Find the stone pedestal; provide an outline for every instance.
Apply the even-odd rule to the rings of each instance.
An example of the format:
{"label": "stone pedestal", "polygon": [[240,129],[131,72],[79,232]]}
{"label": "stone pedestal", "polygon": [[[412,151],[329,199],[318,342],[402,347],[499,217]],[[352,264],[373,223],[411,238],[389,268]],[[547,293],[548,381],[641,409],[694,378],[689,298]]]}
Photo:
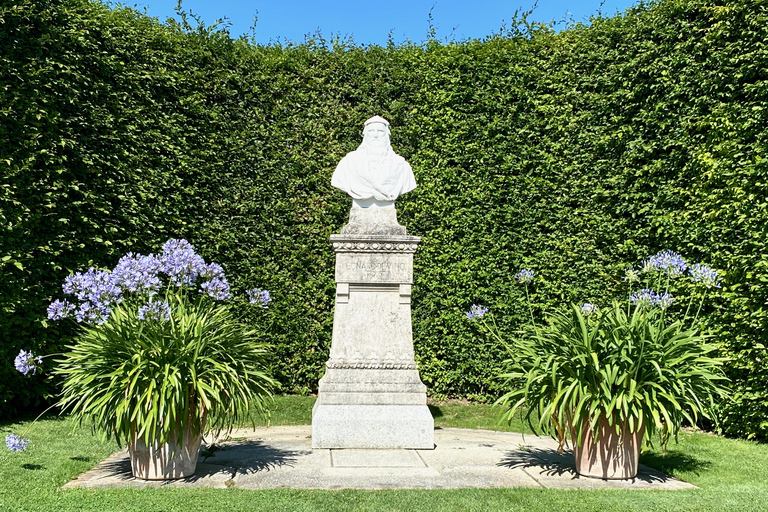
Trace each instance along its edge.
{"label": "stone pedestal", "polygon": [[336,297],[331,351],[325,374],[319,382],[318,398],[313,410],[312,429],[312,447],[317,448],[395,448],[434,449],[434,423],[426,403],[426,388],[420,379],[414,357],[411,320],[411,287],[413,280],[413,260],[420,238],[407,235],[404,227],[397,224],[395,208],[352,208],[349,223],[342,230],[342,234],[330,236],[336,255]]}

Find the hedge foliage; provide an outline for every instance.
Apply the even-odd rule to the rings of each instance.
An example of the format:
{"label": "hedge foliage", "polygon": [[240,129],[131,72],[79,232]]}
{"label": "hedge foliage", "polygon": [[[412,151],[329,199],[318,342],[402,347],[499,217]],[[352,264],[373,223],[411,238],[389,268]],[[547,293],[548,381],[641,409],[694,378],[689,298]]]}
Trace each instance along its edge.
{"label": "hedge foliage", "polygon": [[54,381],[20,376],[11,363],[21,347],[40,353],[57,353],[76,331],[71,324],[45,322],[45,310],[67,274],[95,265],[112,266],[125,251],[153,252],[169,237],[186,237],[206,259],[223,264],[237,293],[257,284],[273,292],[269,331],[276,349],[272,368],[287,392],[315,391],[331,343],[334,256],[327,238],[345,223],[350,200],[330,185],[330,175],[343,154],[358,147],[363,120],[377,113],[391,120],[393,148],[413,166],[419,187],[398,201],[399,220],[423,240],[415,259],[414,338],[421,375],[433,396],[495,397],[502,348],[477,333],[463,315],[473,302],[490,306],[510,331],[526,319],[522,291],[512,280],[522,266],[538,273],[532,297],[537,314],[565,300],[601,303],[624,291],[623,269],[664,248],[723,269],[727,278],[704,315],[734,363],[729,369],[736,398],[723,406],[725,430],[734,435],[768,437],[768,330],[768,200],[768,4],[759,0],[662,0],[561,31],[521,22],[505,33],[478,40],[362,47],[340,41],[313,40],[301,45],[258,46],[209,27],[157,21],[127,8],[112,8],[87,0],[21,0],[0,6],[0,270],[0,417],[46,401],[58,389]]}

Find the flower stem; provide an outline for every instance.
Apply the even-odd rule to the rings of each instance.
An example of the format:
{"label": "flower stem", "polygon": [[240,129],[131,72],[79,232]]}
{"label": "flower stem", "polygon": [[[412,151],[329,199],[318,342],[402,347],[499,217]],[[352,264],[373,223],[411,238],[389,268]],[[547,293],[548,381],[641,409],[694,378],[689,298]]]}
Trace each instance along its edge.
{"label": "flower stem", "polygon": [[693,300],[693,294],[691,294],[688,305],[686,309],[683,321],[683,326],[686,323],[689,313]]}
{"label": "flower stem", "polygon": [[56,403],[47,408],[34,419],[25,430],[19,437],[24,438],[24,437],[28,431],[29,431],[36,421],[46,413],[53,408],[59,404],[57,403]]}
{"label": "flower stem", "polygon": [[532,327],[535,327],[535,323],[532,311],[532,307],[531,305],[530,298],[528,290],[528,286],[526,283],[525,287],[528,306],[531,322]]}
{"label": "flower stem", "polygon": [[40,358],[43,359],[54,356],[63,356],[66,354],[64,353],[51,353],[53,354],[48,354],[40,356],[35,356]]}
{"label": "flower stem", "polygon": [[503,345],[504,341],[501,337],[498,332],[498,328],[496,326],[495,321],[493,321],[494,327],[493,329],[490,328],[484,317],[481,317],[480,320],[485,328],[486,332],[488,332],[497,340],[501,343],[502,343]]}
{"label": "flower stem", "polygon": [[699,314],[702,308],[704,300],[705,299],[708,292],[708,290],[707,290],[702,297],[695,316],[693,321],[694,325],[698,319]]}

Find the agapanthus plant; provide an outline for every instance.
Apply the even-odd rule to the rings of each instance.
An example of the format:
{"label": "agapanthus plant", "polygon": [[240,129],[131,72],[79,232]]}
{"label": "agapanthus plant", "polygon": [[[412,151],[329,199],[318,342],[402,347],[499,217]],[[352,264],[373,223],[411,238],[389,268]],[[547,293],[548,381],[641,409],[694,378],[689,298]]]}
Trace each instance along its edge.
{"label": "agapanthus plant", "polygon": [[14,364],[15,369],[24,375],[28,375],[29,373],[36,374],[39,366],[42,362],[42,357],[33,355],[31,351],[26,351],[22,349],[15,359]]}
{"label": "agapanthus plant", "polygon": [[[107,321],[114,307],[126,300],[143,303],[134,306],[143,311],[157,307],[153,297],[159,294],[180,293],[190,294],[196,292],[207,295],[218,301],[224,301],[231,298],[230,286],[220,265],[206,262],[186,240],[171,239],[164,244],[160,254],[141,255],[130,252],[121,258],[112,270],[99,270],[92,267],[83,273],[78,272],[66,278],[62,288],[64,293],[75,297],[80,305],[73,304],[66,300],[55,299],[48,309],[48,319],[60,320],[73,315],[78,322],[100,325]],[[149,318],[160,317],[150,313]]]}
{"label": "agapanthus plant", "polygon": [[533,280],[535,276],[534,272],[529,269],[522,269],[515,275],[515,279],[519,282],[523,284],[530,284]]}
{"label": "agapanthus plant", "polygon": [[470,309],[466,314],[468,319],[478,318],[482,318],[490,310],[486,307],[479,305],[473,304]]}
{"label": "agapanthus plant", "polygon": [[[274,383],[265,370],[268,347],[263,341],[264,333],[238,321],[231,305],[232,291],[221,266],[204,260],[187,241],[173,239],[163,244],[161,253],[145,255],[128,253],[110,270],[92,268],[65,278],[63,291],[71,300],[55,299],[48,308],[48,318],[57,321],[72,317],[81,325],[82,332],[52,371],[63,378],[63,393],[57,405],[81,421],[89,418],[105,439],[114,436],[129,443],[140,439],[148,445],[168,442],[182,427],[191,425],[193,432],[228,430],[253,412],[265,413]],[[23,374],[36,373],[42,359],[22,350],[14,363]],[[248,291],[249,302],[265,306],[272,299],[267,290]],[[28,439],[13,434],[5,439],[10,450],[19,451],[26,448]]]}
{"label": "agapanthus plant", "polygon": [[[504,416],[509,422],[519,410],[534,431],[540,430],[558,436],[561,450],[569,432],[578,446],[587,441],[581,437],[588,431],[597,436],[597,425],[602,416],[618,433],[628,426],[628,432],[646,432],[649,444],[657,433],[662,447],[666,448],[670,436],[676,437],[684,421],[694,425],[701,416],[714,419],[715,400],[727,394],[721,382],[725,380],[721,367],[725,360],[713,355],[717,348],[701,330],[698,314],[690,316],[691,300],[678,299],[669,291],[674,280],[688,280],[689,285],[705,289],[699,296],[702,303],[707,289],[720,286],[719,273],[702,264],[690,265],[679,255],[669,250],[646,259],[639,268],[627,271],[628,288],[625,302],[615,301],[602,308],[590,303],[572,304],[546,315],[543,325],[533,322],[521,330],[508,345],[491,320],[479,323],[507,347],[509,355],[501,378],[509,391],[497,401],[505,409]],[[527,287],[530,280],[517,279]],[[680,311],[672,311],[679,304]]]}
{"label": "agapanthus plant", "polygon": [[[22,349],[15,359],[14,364],[15,369],[26,376],[37,374],[42,364],[42,356],[36,356],[30,351],[26,351]],[[27,428],[25,432],[18,436],[13,432],[6,436],[5,440],[7,448],[12,451],[25,451],[28,446],[29,440],[24,437],[31,427],[31,423]],[[38,418],[51,409],[47,408]],[[36,422],[37,417],[32,423]]]}
{"label": "agapanthus plant", "polygon": [[27,449],[27,445],[29,440],[12,433],[6,436],[5,440],[7,448],[12,451],[23,451]]}
{"label": "agapanthus plant", "polygon": [[630,302],[637,305],[648,306],[657,306],[663,309],[668,308],[673,302],[671,295],[667,292],[662,293],[660,294],[651,289],[646,288],[630,294],[629,299]]}
{"label": "agapanthus plant", "polygon": [[262,308],[266,309],[271,301],[271,297],[269,291],[258,288],[254,288],[246,292],[249,298],[249,302],[253,304],[259,304]]}

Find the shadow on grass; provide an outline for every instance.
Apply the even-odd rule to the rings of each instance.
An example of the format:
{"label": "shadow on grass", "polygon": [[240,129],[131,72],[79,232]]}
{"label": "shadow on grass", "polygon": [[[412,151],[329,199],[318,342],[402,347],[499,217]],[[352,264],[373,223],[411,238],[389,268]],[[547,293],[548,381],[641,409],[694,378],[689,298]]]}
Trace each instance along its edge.
{"label": "shadow on grass", "polygon": [[711,462],[702,460],[679,451],[673,450],[668,450],[667,454],[663,455],[657,452],[642,454],[640,458],[641,463],[673,476],[679,475],[681,472],[692,473],[698,476],[704,471],[710,470]]}
{"label": "shadow on grass", "polygon": [[[512,469],[518,468],[531,470],[534,475],[556,476],[560,477],[564,476],[573,479],[582,478],[575,472],[575,460],[571,450],[565,450],[561,455],[557,450],[549,449],[526,448],[526,449],[508,453],[498,465]],[[656,469],[641,466],[640,466],[636,480],[648,483],[661,483],[669,481],[670,477]],[[647,461],[643,460],[643,464]]]}
{"label": "shadow on grass", "polygon": [[21,468],[28,470],[39,470],[44,469],[44,466],[39,464],[32,464],[26,463],[20,466],[23,467]]}
{"label": "shadow on grass", "polygon": [[440,408],[440,407],[433,405],[428,405],[428,407],[433,418],[439,418],[445,416]]}
{"label": "shadow on grass", "polygon": [[184,479],[165,481],[145,481],[134,478],[131,471],[130,460],[127,453],[109,459],[98,466],[99,479],[109,478],[113,481],[124,482],[132,481],[139,482],[144,482],[148,485],[163,485],[177,483],[193,483],[206,479],[219,479],[226,478],[231,479],[237,474],[250,474],[273,469],[283,466],[293,467],[297,457],[304,452],[280,450],[264,444],[262,441],[242,441],[223,444],[213,455],[206,458],[200,457],[194,475]]}
{"label": "shadow on grass", "polygon": [[[21,425],[29,423],[38,418],[38,415],[46,410],[46,406],[35,406],[17,414],[10,418],[3,418],[0,422],[0,429],[4,430],[9,429],[14,425]],[[63,422],[68,419],[66,415],[61,415],[58,408],[54,408],[50,411],[45,413],[38,421],[50,421]]]}

